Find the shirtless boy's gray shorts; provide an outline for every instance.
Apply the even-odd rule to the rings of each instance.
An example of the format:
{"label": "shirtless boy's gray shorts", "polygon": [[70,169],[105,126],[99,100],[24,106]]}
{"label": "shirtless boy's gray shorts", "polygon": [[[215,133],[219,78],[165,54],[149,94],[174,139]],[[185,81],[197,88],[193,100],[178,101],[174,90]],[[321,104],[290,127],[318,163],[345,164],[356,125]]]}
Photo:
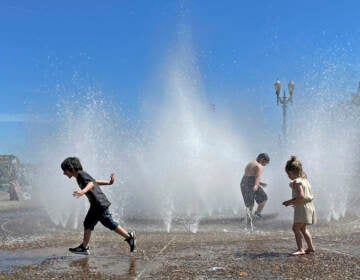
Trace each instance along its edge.
{"label": "shirtless boy's gray shorts", "polygon": [[252,189],[255,183],[255,176],[245,176],[242,178],[241,185],[241,190],[243,197],[245,205],[248,208],[253,208],[255,200],[257,204],[267,201],[267,196],[265,192],[262,187],[259,186],[257,190],[255,191]]}

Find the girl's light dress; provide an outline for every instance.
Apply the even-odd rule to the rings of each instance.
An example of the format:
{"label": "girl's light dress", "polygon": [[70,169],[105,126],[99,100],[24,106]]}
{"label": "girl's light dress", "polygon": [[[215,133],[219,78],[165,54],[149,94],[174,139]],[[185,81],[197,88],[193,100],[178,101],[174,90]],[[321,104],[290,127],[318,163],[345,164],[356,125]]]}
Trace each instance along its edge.
{"label": "girl's light dress", "polygon": [[[309,182],[306,178],[303,178],[299,177],[292,181],[292,182],[296,183],[301,184],[304,194],[304,200],[300,203],[296,205],[294,205],[294,223],[298,223],[313,224],[315,223],[315,208],[313,202],[314,197],[313,196],[310,183]],[[293,198],[298,196],[297,190],[292,187],[292,196]]]}

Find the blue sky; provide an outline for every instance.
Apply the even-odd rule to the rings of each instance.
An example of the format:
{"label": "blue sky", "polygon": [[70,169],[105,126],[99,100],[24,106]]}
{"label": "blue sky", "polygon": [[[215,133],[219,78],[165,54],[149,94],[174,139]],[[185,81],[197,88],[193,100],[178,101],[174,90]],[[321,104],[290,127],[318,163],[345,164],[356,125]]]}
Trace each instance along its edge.
{"label": "blue sky", "polygon": [[[236,0],[214,1],[164,1],[73,1],[11,1],[3,0],[0,4],[0,126],[1,137],[0,154],[21,152],[27,140],[27,124],[22,115],[52,115],[57,96],[50,93],[59,85],[64,85],[73,79],[75,73],[80,73],[80,79],[99,88],[104,93],[136,115],[141,95],[149,81],[156,79],[157,72],[175,42],[178,25],[185,24],[190,27],[192,34],[192,43],[203,80],[205,91],[210,100],[220,104],[225,92],[230,100],[234,96],[246,98],[260,98],[264,104],[274,104],[273,86],[274,80],[279,77],[285,84],[290,79],[295,79],[297,92],[307,92],[312,73],[320,73],[327,64],[341,65],[343,77],[339,77],[344,83],[335,83],[339,90],[355,90],[360,77],[357,66],[360,55],[360,18],[358,14],[360,1],[242,1]],[[317,75],[318,81],[323,76]]]}

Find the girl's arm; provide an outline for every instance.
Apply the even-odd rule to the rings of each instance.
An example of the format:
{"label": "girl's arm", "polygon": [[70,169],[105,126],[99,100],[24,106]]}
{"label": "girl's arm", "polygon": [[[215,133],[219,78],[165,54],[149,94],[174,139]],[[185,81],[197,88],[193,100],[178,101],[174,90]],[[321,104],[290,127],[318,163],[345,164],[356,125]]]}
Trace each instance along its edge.
{"label": "girl's arm", "polygon": [[304,192],[301,183],[292,182],[292,188],[294,188],[297,194],[298,195],[287,201],[283,202],[283,205],[287,206],[291,205],[295,205],[300,203],[304,201]]}
{"label": "girl's arm", "polygon": [[292,201],[293,203],[294,199],[289,199],[291,200],[284,201],[282,204],[285,206],[287,206],[292,205]]}
{"label": "girl's arm", "polygon": [[96,180],[96,183],[99,185],[112,185],[114,183],[115,179],[115,175],[113,172],[110,176],[110,180],[109,181],[101,180]]}
{"label": "girl's arm", "polygon": [[293,184],[293,188],[295,188],[297,195],[294,199],[293,204],[295,205],[300,203],[304,201],[304,197],[305,197],[304,191],[301,183],[298,183],[294,182]]}

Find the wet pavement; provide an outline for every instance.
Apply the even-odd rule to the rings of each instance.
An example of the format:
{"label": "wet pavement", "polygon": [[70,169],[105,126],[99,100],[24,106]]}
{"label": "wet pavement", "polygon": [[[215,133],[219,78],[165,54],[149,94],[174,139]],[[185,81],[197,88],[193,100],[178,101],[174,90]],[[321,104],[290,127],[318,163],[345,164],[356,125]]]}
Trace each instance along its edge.
{"label": "wet pavement", "polygon": [[[126,221],[125,228],[136,228],[138,236],[138,251],[130,255],[127,244],[116,235],[99,225],[92,235],[90,256],[79,256],[68,253],[68,247],[76,246],[80,243],[82,236],[82,229],[66,229],[53,225],[44,210],[32,208],[13,208],[7,211],[0,211],[0,279],[360,279],[360,219],[356,216],[332,222],[321,222],[310,228],[316,248],[316,253],[298,257],[288,255],[295,249],[295,243],[291,229],[291,221],[272,220],[257,222],[254,231],[250,231],[239,218],[215,218],[201,221],[197,226],[185,221],[178,221],[172,225],[170,233],[166,232],[161,224],[152,223],[136,220]],[[197,233],[190,232],[196,227]]]}

